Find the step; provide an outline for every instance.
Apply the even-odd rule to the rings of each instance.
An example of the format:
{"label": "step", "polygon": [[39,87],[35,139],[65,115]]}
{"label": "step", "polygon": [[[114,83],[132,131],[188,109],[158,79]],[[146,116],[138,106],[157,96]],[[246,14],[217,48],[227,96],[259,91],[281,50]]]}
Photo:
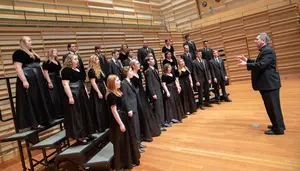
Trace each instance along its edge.
{"label": "step", "polygon": [[78,166],[82,166],[86,161],[87,157],[86,154],[92,149],[98,146],[101,142],[107,138],[109,133],[109,129],[108,129],[101,133],[96,133],[92,135],[96,137],[93,141],[92,141],[85,145],[76,145],[76,144],[68,148],[56,156],[56,162],[58,166],[60,162],[66,161],[70,161],[77,164]]}
{"label": "step", "polygon": [[56,146],[61,144],[63,141],[67,139],[65,130],[63,130],[55,134],[36,144],[29,148],[32,150],[47,148],[52,148],[56,147]]}
{"label": "step", "polygon": [[84,168],[86,169],[90,169],[90,168],[94,169],[103,170],[109,170],[110,168],[110,163],[111,163],[114,156],[114,152],[113,145],[110,141],[106,146],[102,149],[86,163],[84,164]]}
{"label": "step", "polygon": [[36,135],[37,137],[37,134],[46,130],[50,128],[59,124],[62,124],[64,120],[63,118],[54,120],[48,125],[44,127],[40,128],[36,130],[30,130],[18,133],[15,134],[7,137],[0,140],[0,142],[7,142],[11,141],[24,140],[29,139],[32,135]]}

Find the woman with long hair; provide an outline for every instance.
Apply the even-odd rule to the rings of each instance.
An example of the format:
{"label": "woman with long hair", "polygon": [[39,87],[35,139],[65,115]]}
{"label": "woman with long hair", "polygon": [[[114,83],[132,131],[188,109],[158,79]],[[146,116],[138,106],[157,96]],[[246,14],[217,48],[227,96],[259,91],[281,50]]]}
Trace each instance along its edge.
{"label": "woman with long hair", "polygon": [[20,40],[20,49],[16,50],[12,56],[14,66],[17,73],[16,94],[16,124],[15,126],[17,130],[26,128],[30,127],[34,128],[38,128],[42,125],[46,125],[52,121],[51,115],[53,112],[53,107],[51,102],[50,97],[40,64],[40,59],[38,54],[33,50],[31,38],[24,35]]}
{"label": "woman with long hair", "polygon": [[63,117],[63,108],[61,100],[63,96],[63,88],[60,75],[61,65],[58,58],[58,54],[56,49],[49,49],[47,56],[47,60],[44,61],[42,66],[43,70],[43,73],[48,85],[48,91],[49,91],[54,110],[55,111],[52,116],[54,118],[59,118]]}
{"label": "woman with long hair", "polygon": [[179,95],[180,91],[181,93],[181,88],[177,82],[175,77],[172,73],[172,68],[170,64],[165,64],[163,68],[162,82],[162,86],[165,92],[165,112],[166,124],[172,125],[170,124],[175,123],[180,123],[184,115],[182,104]]}
{"label": "woman with long hair", "polygon": [[145,91],[142,82],[142,75],[140,69],[140,64],[138,60],[135,59],[130,62],[130,65],[133,71],[133,78],[131,78],[131,82],[134,86],[136,89],[138,93],[138,110],[139,114],[140,124],[141,137],[143,141],[151,142],[152,141],[152,137],[159,136],[161,133],[159,125],[155,118],[154,113],[153,113]]}
{"label": "woman with long hair", "polygon": [[64,102],[65,114],[65,121],[64,125],[66,130],[66,134],[68,138],[76,139],[78,144],[87,144],[89,140],[93,140],[95,138],[91,134],[96,132],[96,128],[94,127],[93,120],[92,116],[89,110],[89,100],[87,91],[84,83],[82,80],[82,74],[78,67],[79,61],[77,55],[73,54],[69,54],[65,59],[64,63],[64,67],[61,72],[62,79],[62,83],[65,91],[66,97]]}
{"label": "woman with long hair", "polygon": [[170,64],[172,68],[172,73],[176,78],[178,75],[178,66],[176,58],[174,58],[176,59],[172,58],[172,53],[168,51],[165,53],[165,59],[163,61],[163,66],[165,66],[165,64]]}
{"label": "woman with long hair", "polygon": [[98,56],[94,55],[90,57],[89,64],[88,76],[90,80],[91,84],[90,97],[90,111],[93,116],[94,123],[98,132],[102,132],[109,127],[109,120],[108,109],[105,98],[106,91],[106,87],[105,83],[106,77],[100,65],[99,59]]}
{"label": "woman with long hair", "polygon": [[130,123],[131,119],[126,111],[122,98],[123,95],[120,89],[121,85],[121,82],[118,76],[114,75],[109,75],[107,79],[107,92],[106,97],[108,106],[110,110],[111,115],[110,134],[110,140],[114,146],[114,169],[118,171],[124,169],[132,169],[132,167],[140,164],[140,155],[139,151],[136,137],[133,129]]}
{"label": "woman with long hair", "polygon": [[184,115],[188,115],[196,111],[197,109],[197,107],[195,101],[193,90],[193,83],[191,75],[191,73],[187,67],[186,66],[183,59],[180,59],[179,62],[179,71],[178,69],[179,77],[179,81],[181,88],[182,92],[181,90],[180,96],[184,111]]}
{"label": "woman with long hair", "polygon": [[122,44],[120,49],[119,52],[119,60],[121,60],[121,62],[122,62],[128,58],[128,52],[127,54],[128,46],[127,44]]}

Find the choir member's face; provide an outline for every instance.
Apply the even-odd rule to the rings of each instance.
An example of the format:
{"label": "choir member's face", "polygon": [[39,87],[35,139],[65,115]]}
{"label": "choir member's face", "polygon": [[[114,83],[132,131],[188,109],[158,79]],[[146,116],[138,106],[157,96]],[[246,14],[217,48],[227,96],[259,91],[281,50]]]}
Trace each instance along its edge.
{"label": "choir member's face", "polygon": [[148,46],[148,42],[146,41],[144,41],[143,46],[145,48],[149,47]]}
{"label": "choir member's face", "polygon": [[183,59],[180,59],[179,61],[179,65],[180,67],[184,67],[185,65],[185,63]]}
{"label": "choir member's face", "polygon": [[120,87],[120,80],[118,76],[115,81],[115,85],[118,90]]}
{"label": "choir member's face", "polygon": [[133,57],[133,53],[134,54],[132,50],[130,51],[129,52],[129,56],[132,57]]}
{"label": "choir member's face", "polygon": [[74,52],[74,54],[77,50],[77,48],[76,44],[71,44],[71,48],[70,46],[69,51]]}
{"label": "choir member's face", "polygon": [[53,56],[58,56],[58,53],[56,49],[53,49]]}
{"label": "choir member's face", "polygon": [[265,44],[264,39],[263,41],[260,37],[260,35],[258,35],[255,40],[255,44],[259,50],[260,48],[261,50],[261,47]]}
{"label": "choir member's face", "polygon": [[74,56],[72,62],[72,67],[75,68],[77,67],[79,63],[78,56]]}
{"label": "choir member's face", "polygon": [[170,52],[168,53],[167,54],[167,58],[170,59],[171,59],[172,56]]}
{"label": "choir member's face", "polygon": [[213,53],[215,58],[219,56],[218,51],[214,51]]}
{"label": "choir member's face", "polygon": [[32,47],[32,42],[30,37],[25,37],[24,40],[25,44],[27,48],[27,49],[31,49]]}
{"label": "choir member's face", "polygon": [[96,64],[99,64],[99,59],[98,56],[95,60]]}
{"label": "choir member's face", "polygon": [[209,46],[208,42],[204,42],[203,44],[205,48],[208,48]]}
{"label": "choir member's face", "polygon": [[134,67],[133,65],[134,69],[135,70],[140,70],[140,63],[137,61],[136,60]]}
{"label": "choir member's face", "polygon": [[148,63],[150,66],[154,66],[155,65],[155,61],[153,57],[149,57],[149,59]]}
{"label": "choir member's face", "polygon": [[119,59],[119,52],[116,52],[114,55],[115,60],[116,59]]}
{"label": "choir member's face", "polygon": [[202,52],[197,52],[197,58],[200,59],[202,58]]}
{"label": "choir member's face", "polygon": [[184,51],[187,52],[189,52],[189,46],[187,45],[184,46]]}
{"label": "choir member's face", "polygon": [[188,42],[190,40],[190,36],[189,35],[186,39]]}
{"label": "choir member's face", "polygon": [[124,51],[125,50],[127,49],[127,45],[125,43],[123,46]]}
{"label": "choir member's face", "polygon": [[134,74],[132,69],[130,68],[127,75],[127,78],[131,79],[132,78]]}
{"label": "choir member's face", "polygon": [[101,52],[101,49],[97,49],[96,52],[98,54],[102,53]]}
{"label": "choir member's face", "polygon": [[167,40],[166,45],[170,45],[170,40]]}
{"label": "choir member's face", "polygon": [[172,71],[172,67],[170,66],[169,66],[167,72],[169,75]]}

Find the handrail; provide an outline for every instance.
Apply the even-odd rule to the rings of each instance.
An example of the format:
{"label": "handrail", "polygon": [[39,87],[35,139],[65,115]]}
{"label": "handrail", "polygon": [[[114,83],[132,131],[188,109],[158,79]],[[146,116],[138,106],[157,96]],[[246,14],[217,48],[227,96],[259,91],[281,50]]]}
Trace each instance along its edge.
{"label": "handrail", "polygon": [[[239,12],[225,16],[214,19],[209,20],[205,20],[205,23],[207,23],[215,21],[219,21],[220,24],[222,21],[222,19],[237,15],[241,15],[243,17],[248,15],[245,15],[245,13],[250,13],[248,12],[253,11],[264,8],[267,8],[268,11],[270,8],[270,6],[281,3],[284,1],[280,1],[278,2],[272,3],[267,5],[256,8],[251,9],[243,11],[244,12]],[[181,32],[190,30],[196,28],[203,28],[203,23],[195,24],[193,26],[193,21],[200,20],[198,19],[193,19],[195,20],[190,20],[191,28],[184,29],[187,27],[177,29],[180,31],[181,31]],[[291,0],[284,0],[289,3],[288,4],[288,5],[292,4]],[[199,15],[199,19],[200,17],[202,15]]]}
{"label": "handrail", "polygon": [[16,114],[15,112],[13,98],[14,98],[16,97],[12,95],[11,87],[10,83],[10,79],[18,78],[16,76],[14,77],[8,77],[0,78],[0,80],[4,80],[5,78],[6,82],[8,91],[8,98],[4,98],[0,99],[0,101],[9,100],[10,100],[10,104],[11,110],[13,117],[7,119],[3,119],[1,108],[0,111],[0,119],[2,122],[6,122],[12,120],[14,120],[15,123],[14,117],[15,119]]}
{"label": "handrail", "polygon": [[[133,11],[134,17],[125,17],[126,15],[123,10],[121,14],[120,15],[124,17],[110,16],[109,17],[108,11],[110,11],[110,9],[106,9],[102,10],[98,9],[93,9],[96,10],[102,11],[107,11],[107,16],[101,15],[92,15],[90,11],[92,9],[88,7],[71,6],[71,5],[54,4],[41,2],[29,2],[21,0],[12,0],[12,3],[13,9],[9,11],[19,12],[23,12],[25,20],[26,20],[26,12],[34,13],[49,14],[55,14],[56,22],[60,22],[57,19],[57,15],[65,15],[69,17],[70,19],[70,16],[79,16],[82,20],[78,22],[84,23],[83,18],[85,16],[92,18],[90,17],[99,17],[99,19],[104,20],[105,18],[108,19],[112,18],[121,19],[121,23],[122,25],[126,25],[126,21],[124,24],[124,20],[133,20],[137,21],[137,25],[141,25],[142,26],[144,24],[139,24],[138,20],[139,21],[149,21],[151,26],[153,25],[159,25],[154,22],[156,21],[161,21],[161,24],[159,24],[161,26],[165,25],[163,17],[160,15],[149,14],[147,15],[152,16],[148,19],[139,17],[137,14],[143,14],[134,12]],[[28,4],[38,4],[42,6],[42,11],[26,10],[17,10],[15,6],[15,2],[20,2]],[[59,7],[67,8],[68,10],[67,9],[64,13],[56,12],[46,12],[46,10],[45,5]],[[87,14],[76,14],[70,13],[70,8],[84,9],[84,10],[88,11]],[[154,20],[154,18],[163,18],[159,20]],[[98,22],[101,23],[107,24],[106,22]],[[3,10],[10,10],[8,9],[0,9]]]}

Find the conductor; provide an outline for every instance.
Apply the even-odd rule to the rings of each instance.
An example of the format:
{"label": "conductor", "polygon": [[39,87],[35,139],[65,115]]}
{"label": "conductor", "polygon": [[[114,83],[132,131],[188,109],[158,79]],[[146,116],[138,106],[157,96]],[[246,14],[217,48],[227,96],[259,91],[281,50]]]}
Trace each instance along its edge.
{"label": "conductor", "polygon": [[284,134],[285,126],[283,119],[282,111],[281,109],[279,92],[281,85],[280,76],[276,69],[276,56],[275,52],[272,47],[269,46],[270,38],[266,33],[261,33],[256,37],[255,44],[257,48],[258,48],[260,52],[256,59],[247,58],[243,55],[236,57],[239,61],[239,66],[246,66],[247,70],[251,70],[251,74],[252,86],[255,91],[259,91],[261,95],[264,102],[265,107],[272,125],[267,126],[271,130],[265,131],[265,134],[272,135],[279,135]]}

